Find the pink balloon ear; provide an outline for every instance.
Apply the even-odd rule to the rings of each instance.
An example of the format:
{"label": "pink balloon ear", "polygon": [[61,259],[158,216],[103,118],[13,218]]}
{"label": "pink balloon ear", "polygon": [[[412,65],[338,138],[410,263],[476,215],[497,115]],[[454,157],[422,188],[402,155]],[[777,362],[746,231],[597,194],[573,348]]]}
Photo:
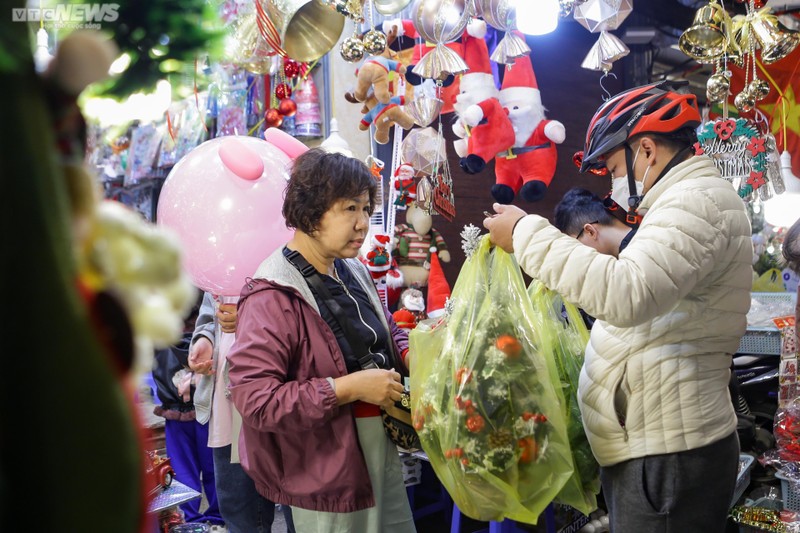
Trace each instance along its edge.
{"label": "pink balloon ear", "polygon": [[227,168],[240,178],[252,181],[259,179],[262,175],[264,171],[264,163],[259,155],[239,141],[233,138],[229,138],[224,141],[219,149],[219,156],[223,164]]}
{"label": "pink balloon ear", "polygon": [[292,160],[308,150],[307,146],[282,130],[272,127],[270,127],[264,131],[264,139],[283,151]]}

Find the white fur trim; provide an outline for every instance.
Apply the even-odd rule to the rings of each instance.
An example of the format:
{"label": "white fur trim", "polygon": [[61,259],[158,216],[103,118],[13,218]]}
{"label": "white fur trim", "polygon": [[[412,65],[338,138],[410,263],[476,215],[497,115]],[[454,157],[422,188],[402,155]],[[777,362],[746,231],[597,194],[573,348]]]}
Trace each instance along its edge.
{"label": "white fur trim", "polygon": [[469,71],[461,77],[459,90],[469,92],[478,89],[485,89],[492,92],[491,96],[497,96],[498,91],[494,83],[494,78],[491,73],[477,72]]}
{"label": "white fur trim", "polygon": [[400,20],[398,17],[397,19],[388,19],[383,21],[382,25],[382,29],[384,34],[388,34],[392,30],[392,26],[397,26],[397,36],[403,36],[405,33],[401,18]]}
{"label": "white fur trim", "polygon": [[501,89],[499,93],[499,100],[504,107],[508,107],[508,104],[514,102],[520,102],[528,104],[532,104],[541,106],[541,99],[540,90],[528,87],[511,87],[507,88]]}
{"label": "white fur trim", "polygon": [[481,19],[476,18],[472,18],[468,24],[466,28],[468,35],[478,38],[484,38],[487,32],[487,25],[485,21]]}
{"label": "white fur trim", "polygon": [[565,139],[565,128],[563,124],[554,120],[547,123],[544,128],[544,133],[547,138],[554,142],[558,144],[562,143]]}
{"label": "white fur trim", "polygon": [[437,318],[441,317],[444,313],[444,308],[436,310],[428,311],[427,314],[428,318]]}
{"label": "white fur trim", "polygon": [[481,107],[477,105],[472,105],[464,112],[463,119],[465,123],[472,127],[476,126],[484,117],[483,111]]}

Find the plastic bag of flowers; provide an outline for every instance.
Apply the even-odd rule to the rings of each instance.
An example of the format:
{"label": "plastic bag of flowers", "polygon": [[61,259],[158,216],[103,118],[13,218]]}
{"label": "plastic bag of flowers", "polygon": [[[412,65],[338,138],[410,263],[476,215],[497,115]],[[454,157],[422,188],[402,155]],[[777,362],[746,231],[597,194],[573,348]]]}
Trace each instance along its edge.
{"label": "plastic bag of flowers", "polygon": [[463,514],[477,520],[500,521],[506,518],[525,523],[536,523],[540,514],[572,476],[573,466],[564,415],[560,403],[563,399],[550,347],[543,343],[533,326],[534,314],[520,269],[512,255],[492,246],[485,235],[459,272],[444,318],[432,327],[422,324],[410,333],[412,418],[435,473]]}
{"label": "plastic bag of flowers", "polygon": [[575,471],[556,498],[556,502],[571,506],[587,516],[597,508],[597,501],[596,497],[600,490],[599,465],[594,457],[582,424],[582,419],[577,399],[578,382],[589,334],[578,309],[573,305],[564,301],[558,293],[548,289],[538,280],[533,280],[528,289],[535,315],[535,326],[543,342],[551,346],[564,397],[563,408]]}

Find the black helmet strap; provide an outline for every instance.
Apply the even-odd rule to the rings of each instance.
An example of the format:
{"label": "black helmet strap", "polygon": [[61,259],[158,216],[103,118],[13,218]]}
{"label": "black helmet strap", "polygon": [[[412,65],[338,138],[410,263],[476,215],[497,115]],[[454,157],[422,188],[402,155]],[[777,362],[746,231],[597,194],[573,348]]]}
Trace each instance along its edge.
{"label": "black helmet strap", "polygon": [[636,194],[637,189],[633,172],[633,151],[630,145],[626,142],[624,145],[626,161],[626,166],[629,196],[628,201],[627,218],[632,221],[636,216],[636,211],[643,197]]}

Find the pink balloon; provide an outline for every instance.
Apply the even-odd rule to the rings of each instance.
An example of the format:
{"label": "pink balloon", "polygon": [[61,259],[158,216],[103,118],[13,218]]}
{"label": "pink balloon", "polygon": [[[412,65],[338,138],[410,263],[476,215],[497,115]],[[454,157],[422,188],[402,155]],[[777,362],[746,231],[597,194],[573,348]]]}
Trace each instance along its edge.
{"label": "pink balloon", "polygon": [[[157,223],[175,231],[182,242],[184,267],[196,286],[217,296],[238,296],[247,278],[253,276],[258,266],[266,257],[292,237],[293,231],[286,228],[282,212],[283,197],[292,159],[287,153],[270,142],[249,136],[227,136],[206,141],[192,150],[175,165],[163,184],[157,207]],[[260,165],[262,173],[254,177],[254,172]],[[238,158],[245,160],[240,166]]]}

